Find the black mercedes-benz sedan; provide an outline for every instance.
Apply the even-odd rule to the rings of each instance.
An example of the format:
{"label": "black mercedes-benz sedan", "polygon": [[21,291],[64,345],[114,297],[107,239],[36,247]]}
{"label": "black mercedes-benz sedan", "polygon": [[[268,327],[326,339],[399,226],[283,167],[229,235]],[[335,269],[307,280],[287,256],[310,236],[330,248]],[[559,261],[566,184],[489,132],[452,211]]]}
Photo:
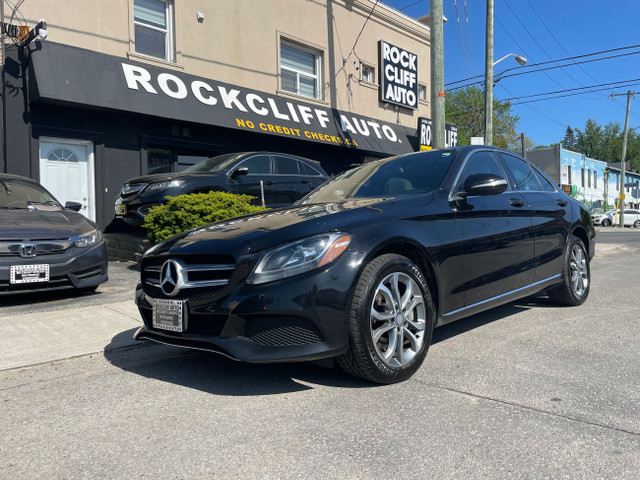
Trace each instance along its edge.
{"label": "black mercedes-benz sedan", "polygon": [[368,163],[341,174],[290,207],[234,219],[185,232],[153,247],[143,256],[136,298],[144,323],[134,338],[214,352],[245,362],[278,362],[314,360],[332,357],[348,373],[377,383],[391,383],[407,379],[419,368],[426,355],[435,327],[544,290],[558,304],[581,305],[587,298],[590,287],[590,262],[595,250],[595,231],[586,208],[560,190],[544,173],[512,153],[492,147],[474,146],[415,153]]}
{"label": "black mercedes-benz sedan", "polygon": [[102,233],[96,224],[77,212],[82,205],[75,202],[67,202],[64,207],[50,193],[34,180],[16,175],[0,174],[0,294],[75,288],[85,291],[93,291],[101,284],[108,280],[108,263],[106,246]]}
{"label": "black mercedes-benz sedan", "polygon": [[167,197],[195,193],[206,193],[212,190],[253,196],[255,205],[263,203],[270,208],[291,205],[327,180],[328,176],[317,161],[284,154],[268,152],[242,152],[216,156],[197,163],[179,172],[157,173],[127,180],[115,202],[114,209],[114,216],[133,226],[141,226],[146,215],[152,207],[167,203]]}

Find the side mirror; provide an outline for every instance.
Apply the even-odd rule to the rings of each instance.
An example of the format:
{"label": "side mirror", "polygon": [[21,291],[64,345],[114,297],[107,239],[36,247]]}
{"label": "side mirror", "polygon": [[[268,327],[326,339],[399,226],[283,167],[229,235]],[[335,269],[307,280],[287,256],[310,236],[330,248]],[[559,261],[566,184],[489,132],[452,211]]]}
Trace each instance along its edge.
{"label": "side mirror", "polygon": [[500,176],[494,174],[484,173],[479,174],[472,174],[464,181],[464,190],[463,195],[470,196],[479,196],[496,195],[502,193],[507,190],[508,186],[507,180]]}
{"label": "side mirror", "polygon": [[232,178],[237,178],[235,177],[241,176],[248,175],[249,171],[248,167],[239,167],[232,172]]}
{"label": "side mirror", "polygon": [[68,201],[65,204],[65,209],[71,210],[77,212],[79,212],[82,208],[82,204],[78,202]]}

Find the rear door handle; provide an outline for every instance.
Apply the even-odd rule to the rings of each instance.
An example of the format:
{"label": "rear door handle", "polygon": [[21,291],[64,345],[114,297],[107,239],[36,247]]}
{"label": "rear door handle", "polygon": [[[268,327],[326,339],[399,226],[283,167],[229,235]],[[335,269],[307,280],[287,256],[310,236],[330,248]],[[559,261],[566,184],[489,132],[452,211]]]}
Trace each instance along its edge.
{"label": "rear door handle", "polygon": [[515,207],[522,207],[524,204],[525,203],[521,200],[517,198],[511,198],[509,202],[510,204],[511,205]]}
{"label": "rear door handle", "polygon": [[556,201],[557,205],[562,207],[566,206],[568,202],[564,200],[560,199],[557,199]]}
{"label": "rear door handle", "polygon": [[274,182],[270,181],[265,181],[264,184],[269,186],[274,184]]}

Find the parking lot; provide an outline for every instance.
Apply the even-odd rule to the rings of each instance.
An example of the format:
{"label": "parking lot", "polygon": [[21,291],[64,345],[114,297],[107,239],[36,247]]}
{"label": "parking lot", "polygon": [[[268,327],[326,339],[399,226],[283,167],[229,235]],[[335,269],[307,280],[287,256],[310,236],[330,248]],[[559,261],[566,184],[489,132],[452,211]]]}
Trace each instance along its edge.
{"label": "parking lot", "polygon": [[[601,232],[593,268],[590,299],[581,307],[557,308],[543,296],[529,298],[437,329],[426,362],[412,379],[392,386],[376,386],[348,377],[339,371],[307,364],[253,365],[238,363],[213,355],[152,344],[134,345],[130,339],[136,324],[135,311],[127,310],[136,276],[133,264],[112,265],[110,282],[99,289],[97,295],[75,299],[70,294],[39,301],[35,306],[17,301],[0,307],[4,342],[12,335],[12,320],[55,323],[73,322],[74,313],[90,304],[97,311],[120,315],[132,322],[114,333],[90,355],[57,358],[0,372],[3,433],[0,442],[0,478],[375,478],[637,478],[640,465],[640,366],[636,357],[640,346],[638,278],[640,259],[636,230]],[[100,323],[105,319],[89,318],[84,329],[50,332],[51,343],[65,344],[64,334],[85,342],[91,335],[91,320]],[[3,351],[28,349],[15,335],[10,346],[3,342]],[[635,242],[621,242],[617,235],[634,235]]]}

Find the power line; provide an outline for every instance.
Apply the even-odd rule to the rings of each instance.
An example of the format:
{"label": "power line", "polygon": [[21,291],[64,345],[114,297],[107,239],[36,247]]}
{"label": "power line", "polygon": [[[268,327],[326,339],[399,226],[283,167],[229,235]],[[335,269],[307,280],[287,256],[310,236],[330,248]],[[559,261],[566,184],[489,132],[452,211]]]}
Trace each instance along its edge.
{"label": "power line", "polygon": [[[512,99],[506,99],[506,101],[517,99],[524,99],[542,96],[549,96],[546,98],[542,98],[510,103],[513,105],[518,105],[566,97],[580,95],[584,93],[589,93],[606,90],[610,90],[613,88],[629,87],[630,86],[640,85],[640,78],[632,79],[621,81],[583,87],[579,87],[572,89],[568,89],[559,91],[543,93],[511,98]],[[565,93],[568,92],[574,92],[585,89],[592,89],[588,92],[576,93]],[[563,92],[565,94],[558,95]]]}
{"label": "power line", "polygon": [[[603,60],[618,58],[633,55],[640,54],[640,51],[635,51],[622,54],[614,55],[595,59],[585,60],[577,62],[573,62],[565,65],[558,66],[556,65],[538,69],[533,71],[521,71],[519,68],[519,71],[506,75],[504,74],[500,74],[498,80],[511,77],[528,74],[535,73],[542,71],[569,66],[571,66]],[[451,88],[447,90],[454,90],[482,83],[482,80],[478,80],[467,84]],[[472,78],[452,83],[447,85],[451,85],[454,83],[471,80],[478,77],[478,76]],[[540,64],[534,64],[530,67],[542,65]],[[551,62],[542,62],[546,64]],[[527,67],[520,67],[523,69]],[[565,88],[567,87],[561,86]]]}
{"label": "power line", "polygon": [[455,7],[457,22],[458,30],[459,30],[461,46],[465,65],[465,69],[468,76],[470,72],[469,70],[466,53],[464,45],[463,36],[461,27],[460,23],[460,19],[456,0],[453,0],[454,5]]}
{"label": "power line", "polygon": [[466,24],[467,28],[468,40],[469,48],[470,52],[471,66],[473,72],[475,75],[475,70],[472,45],[471,34],[468,12],[467,7],[467,2],[468,1],[464,0],[464,7]]}
{"label": "power line", "polygon": [[[538,110],[527,104],[523,104],[523,105],[539,115],[545,118],[562,126],[566,126],[567,124],[561,122],[543,113]],[[505,91],[511,95],[513,95],[513,93],[508,90],[504,85],[500,85],[500,87],[504,89]]]}
{"label": "power line", "polygon": [[[559,59],[541,62],[524,66],[513,67],[503,71],[502,74],[514,70],[522,71],[522,69],[533,68],[533,67],[545,65],[551,63],[567,61],[599,55],[602,55],[614,52],[636,48],[640,48],[640,44],[614,48],[590,53],[567,57]],[[452,82],[451,82],[446,85],[452,85],[474,79],[484,77],[484,75],[476,75],[476,76]],[[612,56],[610,57],[605,57],[597,59],[592,59],[592,61],[596,61],[611,58],[617,58],[617,56]],[[633,52],[629,54],[636,54],[640,52]],[[573,64],[569,64],[565,66],[572,66]],[[575,64],[581,63],[582,62],[576,62]],[[532,73],[531,71],[526,73]]]}

